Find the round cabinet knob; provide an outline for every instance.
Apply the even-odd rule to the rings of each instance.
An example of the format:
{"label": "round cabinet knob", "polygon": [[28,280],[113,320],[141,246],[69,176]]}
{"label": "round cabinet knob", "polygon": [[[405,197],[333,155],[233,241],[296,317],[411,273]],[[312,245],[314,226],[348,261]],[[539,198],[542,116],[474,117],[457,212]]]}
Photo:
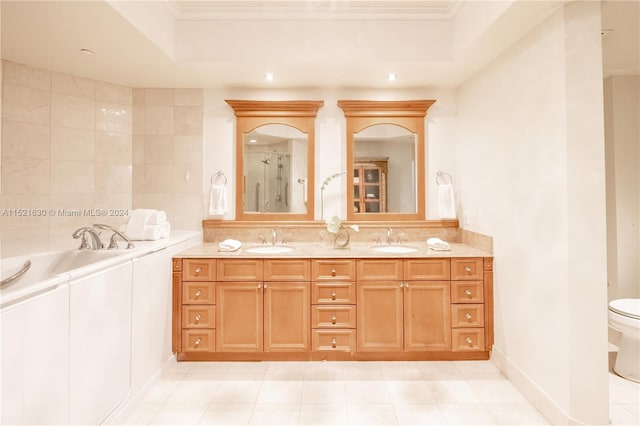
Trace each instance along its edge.
{"label": "round cabinet knob", "polygon": [[471,267],[469,266],[465,266],[464,269],[466,272],[471,272]]}
{"label": "round cabinet knob", "polygon": [[331,320],[332,324],[336,324],[337,320],[337,317],[334,313],[331,318]]}
{"label": "round cabinet knob", "polygon": [[194,345],[197,346],[199,346],[201,342],[201,340],[202,339],[198,338],[194,341]]}
{"label": "round cabinet knob", "polygon": [[258,289],[261,289],[262,288],[262,284],[259,283],[257,286]]}
{"label": "round cabinet knob", "polygon": [[466,313],[465,316],[465,317],[467,320],[471,320],[472,319],[472,315],[470,313]]}
{"label": "round cabinet knob", "polygon": [[337,345],[337,340],[335,337],[331,339],[331,344],[333,348],[334,346],[334,349]]}
{"label": "round cabinet knob", "polygon": [[203,293],[199,290],[197,291],[196,291],[194,295],[196,299],[197,298],[200,297],[202,294]]}
{"label": "round cabinet knob", "polygon": [[197,314],[194,319],[195,319],[195,322],[199,322],[202,318],[200,314]]}
{"label": "round cabinet knob", "polygon": [[265,282],[264,287],[265,290],[266,288],[267,290],[268,286]]}
{"label": "round cabinet knob", "polygon": [[464,293],[468,296],[471,296],[472,295],[472,291],[470,289],[466,289]]}
{"label": "round cabinet knob", "polygon": [[337,272],[335,268],[332,268],[331,272],[331,276],[334,277],[335,277]]}
{"label": "round cabinet knob", "polygon": [[401,288],[405,285],[403,283],[399,283],[399,287]]}
{"label": "round cabinet knob", "polygon": [[473,340],[469,337],[468,336],[465,340],[467,344],[471,345],[473,342]]}
{"label": "round cabinet knob", "polygon": [[196,267],[195,272],[198,273],[202,272],[202,268],[200,267]]}
{"label": "round cabinet knob", "polygon": [[405,288],[409,288],[410,287],[409,283],[405,283],[404,286]]}
{"label": "round cabinet knob", "polygon": [[337,294],[335,290],[334,291],[333,289],[331,294],[332,300],[335,300],[337,296]]}

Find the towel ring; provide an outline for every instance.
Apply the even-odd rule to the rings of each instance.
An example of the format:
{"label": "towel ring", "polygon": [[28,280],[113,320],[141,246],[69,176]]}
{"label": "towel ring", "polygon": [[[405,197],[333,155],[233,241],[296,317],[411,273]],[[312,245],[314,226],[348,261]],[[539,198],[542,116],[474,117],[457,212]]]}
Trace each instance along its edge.
{"label": "towel ring", "polygon": [[436,175],[436,182],[438,185],[442,185],[444,183],[439,179],[446,178],[450,181],[446,184],[451,184],[453,183],[453,179],[451,175],[445,172],[439,171],[438,171]]}
{"label": "towel ring", "polygon": [[215,180],[218,178],[223,178],[224,180],[224,185],[226,185],[228,181],[227,178],[222,171],[219,171],[212,175],[210,180],[212,185],[213,185]]}

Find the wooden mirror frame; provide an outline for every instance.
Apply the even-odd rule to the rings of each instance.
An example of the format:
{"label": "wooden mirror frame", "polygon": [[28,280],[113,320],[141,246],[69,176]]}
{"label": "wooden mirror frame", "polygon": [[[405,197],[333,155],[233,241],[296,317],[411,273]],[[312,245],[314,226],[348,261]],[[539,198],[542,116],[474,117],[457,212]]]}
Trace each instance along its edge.
{"label": "wooden mirror frame", "polygon": [[[315,120],[318,109],[323,106],[324,101],[266,101],[244,100],[224,100],[233,108],[236,118],[236,221],[301,221],[314,219],[314,184]],[[307,196],[306,213],[279,213],[245,212],[243,208],[244,180],[244,135],[258,127],[268,124],[282,124],[296,128],[307,135]]]}
{"label": "wooden mirror frame", "polygon": [[416,135],[416,180],[417,199],[416,213],[353,213],[354,198],[353,179],[347,179],[347,220],[352,221],[412,221],[425,220],[425,135],[424,124],[426,112],[436,100],[384,101],[339,100],[337,104],[344,112],[346,119],[347,153],[346,160],[347,168],[350,177],[354,166],[354,135],[364,129],[377,124],[389,124],[403,127]]}

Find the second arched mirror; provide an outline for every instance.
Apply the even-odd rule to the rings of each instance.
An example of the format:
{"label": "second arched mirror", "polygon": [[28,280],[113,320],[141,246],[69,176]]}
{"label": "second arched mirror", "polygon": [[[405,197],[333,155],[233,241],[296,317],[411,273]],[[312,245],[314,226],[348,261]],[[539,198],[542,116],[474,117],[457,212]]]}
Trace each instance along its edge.
{"label": "second arched mirror", "polygon": [[430,100],[406,101],[348,101],[342,100],[337,103],[344,111],[347,121],[347,164],[352,176],[347,185],[347,220],[372,221],[401,221],[425,219],[425,165],[424,119],[427,109],[436,101]]}

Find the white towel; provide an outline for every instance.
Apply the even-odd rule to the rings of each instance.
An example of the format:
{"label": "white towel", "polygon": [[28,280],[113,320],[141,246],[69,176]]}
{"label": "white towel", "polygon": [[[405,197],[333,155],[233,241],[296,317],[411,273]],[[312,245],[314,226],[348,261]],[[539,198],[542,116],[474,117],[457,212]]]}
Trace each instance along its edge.
{"label": "white towel", "polygon": [[219,243],[219,250],[222,251],[234,251],[238,250],[241,246],[242,244],[240,241],[232,239],[227,239]]}
{"label": "white towel", "polygon": [[210,190],[209,211],[209,215],[214,216],[218,216],[226,214],[226,189],[225,185],[212,184]]}
{"label": "white towel", "polygon": [[161,233],[160,238],[169,238],[171,229],[170,223],[169,222],[165,222],[161,224],[160,223]]}
{"label": "white towel", "polygon": [[161,225],[167,222],[167,215],[165,211],[157,210],[151,210],[151,211],[148,222],[146,222],[150,225]]}
{"label": "white towel", "polygon": [[445,219],[456,219],[456,208],[453,185],[451,184],[441,184],[438,188],[438,214],[440,218]]}
{"label": "white towel", "polygon": [[126,227],[125,232],[130,239],[136,239],[136,237],[142,237],[144,232],[145,227],[148,223],[152,212],[152,210],[148,209],[136,209],[132,211]]}
{"label": "white towel", "polygon": [[448,243],[438,238],[428,238],[427,243],[428,247],[436,251],[445,251],[449,250],[450,247]]}

